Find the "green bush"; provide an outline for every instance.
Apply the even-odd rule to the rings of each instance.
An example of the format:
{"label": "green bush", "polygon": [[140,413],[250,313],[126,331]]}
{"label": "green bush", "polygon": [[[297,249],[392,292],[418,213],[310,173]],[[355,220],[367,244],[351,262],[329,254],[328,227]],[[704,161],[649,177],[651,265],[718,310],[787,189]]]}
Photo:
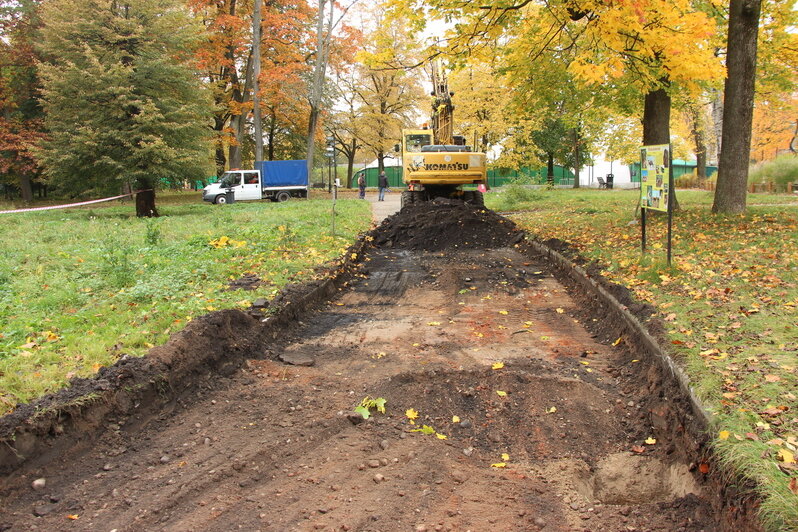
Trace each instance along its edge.
{"label": "green bush", "polygon": [[748,183],[773,183],[775,190],[779,192],[786,191],[788,183],[794,183],[798,182],[798,157],[790,154],[780,156],[753,169],[749,174]]}
{"label": "green bush", "polygon": [[505,211],[517,209],[520,205],[528,204],[540,200],[544,197],[544,193],[539,190],[525,187],[526,186],[515,184],[503,186],[497,193],[498,205],[494,208]]}

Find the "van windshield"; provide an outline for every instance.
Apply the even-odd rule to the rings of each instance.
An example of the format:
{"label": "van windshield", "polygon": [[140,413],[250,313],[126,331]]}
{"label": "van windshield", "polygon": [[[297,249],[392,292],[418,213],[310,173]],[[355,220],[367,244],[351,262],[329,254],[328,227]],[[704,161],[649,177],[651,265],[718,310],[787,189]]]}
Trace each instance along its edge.
{"label": "van windshield", "polygon": [[221,187],[233,187],[239,185],[241,177],[240,173],[236,172],[225,172],[219,182]]}

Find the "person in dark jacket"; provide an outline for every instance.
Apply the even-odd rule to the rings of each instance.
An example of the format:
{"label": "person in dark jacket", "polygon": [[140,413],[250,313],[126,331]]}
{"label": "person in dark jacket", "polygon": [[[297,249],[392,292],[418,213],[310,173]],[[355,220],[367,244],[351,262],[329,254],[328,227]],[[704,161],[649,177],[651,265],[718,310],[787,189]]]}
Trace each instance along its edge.
{"label": "person in dark jacket", "polygon": [[365,199],[366,182],[365,173],[361,173],[358,178],[357,182],[359,190],[359,199]]}
{"label": "person in dark jacket", "polygon": [[378,190],[379,188],[378,197],[378,201],[384,201],[384,197],[385,193],[388,188],[388,180],[385,171],[381,171],[379,175],[378,180]]}

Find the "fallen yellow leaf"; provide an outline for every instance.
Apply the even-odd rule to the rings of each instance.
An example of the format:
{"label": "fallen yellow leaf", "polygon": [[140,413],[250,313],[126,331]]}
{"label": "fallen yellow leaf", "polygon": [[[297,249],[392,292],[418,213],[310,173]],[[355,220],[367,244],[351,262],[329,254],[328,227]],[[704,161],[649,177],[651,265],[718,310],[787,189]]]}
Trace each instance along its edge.
{"label": "fallen yellow leaf", "polygon": [[645,442],[647,445],[652,445],[656,444],[656,439],[652,437],[650,437],[646,439]]}
{"label": "fallen yellow leaf", "polygon": [[499,314],[504,315],[508,315],[509,313],[509,312],[505,310],[502,310],[498,311]]}
{"label": "fallen yellow leaf", "polygon": [[443,440],[447,439],[447,436],[443,434],[439,433],[436,433],[436,437],[441,440]]}
{"label": "fallen yellow leaf", "polygon": [[778,455],[780,460],[781,461],[786,464],[795,464],[796,462],[793,452],[786,449],[779,449]]}
{"label": "fallen yellow leaf", "polygon": [[721,430],[719,433],[719,439],[722,440],[727,440],[730,435],[730,432],[725,430]]}
{"label": "fallen yellow leaf", "polygon": [[565,312],[563,308],[557,308],[556,311],[559,314],[561,314]]}
{"label": "fallen yellow leaf", "polygon": [[405,414],[408,419],[413,420],[418,418],[419,414],[415,409],[411,408],[407,410],[406,410]]}
{"label": "fallen yellow leaf", "polygon": [[503,362],[496,362],[492,364],[492,369],[494,370],[498,370],[503,368],[504,366]]}
{"label": "fallen yellow leaf", "polygon": [[546,413],[555,413],[557,410],[557,408],[553,406],[546,410]]}
{"label": "fallen yellow leaf", "polygon": [[507,396],[507,392],[498,390],[495,392],[501,397],[505,397]]}
{"label": "fallen yellow leaf", "polygon": [[501,456],[502,461],[505,462],[509,461],[510,459],[510,457],[508,453],[503,453]]}
{"label": "fallen yellow leaf", "polygon": [[502,462],[497,463],[491,464],[491,467],[498,468],[504,468],[506,467],[506,463]]}
{"label": "fallen yellow leaf", "polygon": [[460,421],[460,420],[459,416],[455,415],[452,418],[452,422],[455,423],[459,423]]}

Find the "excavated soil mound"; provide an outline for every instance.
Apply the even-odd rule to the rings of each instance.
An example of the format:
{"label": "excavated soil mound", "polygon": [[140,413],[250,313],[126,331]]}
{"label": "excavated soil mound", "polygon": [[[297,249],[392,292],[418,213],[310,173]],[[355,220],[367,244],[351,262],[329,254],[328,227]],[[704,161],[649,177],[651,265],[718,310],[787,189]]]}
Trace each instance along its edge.
{"label": "excavated soil mound", "polygon": [[428,204],[407,206],[395,215],[386,219],[376,230],[375,243],[378,247],[433,251],[452,249],[495,249],[523,241],[524,235],[513,222],[500,216],[492,211],[463,204],[454,204],[440,205]]}

